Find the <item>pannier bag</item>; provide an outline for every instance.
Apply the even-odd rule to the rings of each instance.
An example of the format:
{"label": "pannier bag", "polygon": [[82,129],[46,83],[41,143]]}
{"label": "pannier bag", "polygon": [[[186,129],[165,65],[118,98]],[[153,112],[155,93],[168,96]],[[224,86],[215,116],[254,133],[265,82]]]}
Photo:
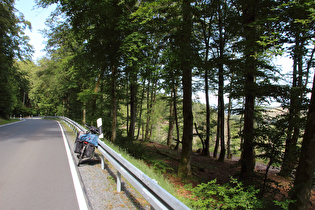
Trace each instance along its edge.
{"label": "pannier bag", "polygon": [[77,134],[77,136],[75,142],[74,152],[76,153],[80,153],[80,152],[83,147],[83,142],[84,141],[80,140],[80,136],[84,135],[85,133],[81,131]]}
{"label": "pannier bag", "polygon": [[76,153],[80,153],[80,152],[83,147],[83,141],[79,140],[75,142],[75,146],[74,151]]}
{"label": "pannier bag", "polygon": [[88,157],[92,157],[90,156],[94,153],[95,147],[93,144],[89,143],[88,143],[86,148],[85,151],[85,156]]}

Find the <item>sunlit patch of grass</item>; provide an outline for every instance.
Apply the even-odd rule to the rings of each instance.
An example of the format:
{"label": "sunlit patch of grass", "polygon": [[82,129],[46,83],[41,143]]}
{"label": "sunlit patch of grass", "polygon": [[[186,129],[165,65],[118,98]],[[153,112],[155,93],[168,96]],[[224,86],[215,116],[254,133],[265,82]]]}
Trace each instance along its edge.
{"label": "sunlit patch of grass", "polygon": [[2,125],[14,122],[19,121],[19,119],[6,119],[0,118],[0,125]]}
{"label": "sunlit patch of grass", "polygon": [[149,177],[157,182],[160,186],[179,200],[187,205],[189,205],[189,204],[185,198],[178,194],[178,189],[162,174],[167,170],[172,170],[172,169],[165,166],[165,164],[157,164],[162,162],[160,161],[153,161],[151,167],[144,161],[140,159],[138,159],[130,155],[126,150],[127,149],[123,149],[109,141],[105,140],[106,145],[108,146],[118,153],[122,155],[123,159],[124,158],[140,170]]}

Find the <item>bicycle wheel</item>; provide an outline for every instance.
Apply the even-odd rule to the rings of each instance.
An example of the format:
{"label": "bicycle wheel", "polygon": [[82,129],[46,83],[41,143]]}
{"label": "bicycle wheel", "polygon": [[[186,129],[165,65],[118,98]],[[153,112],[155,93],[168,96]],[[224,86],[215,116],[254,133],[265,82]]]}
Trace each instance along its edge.
{"label": "bicycle wheel", "polygon": [[85,143],[81,151],[78,162],[77,166],[79,166],[83,158],[86,148],[86,144]]}

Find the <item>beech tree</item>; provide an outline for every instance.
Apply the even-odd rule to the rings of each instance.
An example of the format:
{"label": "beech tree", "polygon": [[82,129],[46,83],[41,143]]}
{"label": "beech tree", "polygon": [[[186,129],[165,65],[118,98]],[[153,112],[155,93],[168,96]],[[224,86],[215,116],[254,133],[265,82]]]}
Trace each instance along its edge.
{"label": "beech tree", "polygon": [[19,76],[14,65],[15,59],[22,60],[31,58],[32,48],[28,43],[29,38],[24,34],[24,30],[31,27],[30,23],[24,19],[23,15],[18,13],[14,7],[15,0],[4,0],[0,2],[0,11],[1,15],[0,22],[0,90],[1,88],[0,95],[1,100],[0,103],[0,117],[8,118],[12,112],[17,104],[18,98],[17,100],[18,82],[14,78]]}
{"label": "beech tree", "polygon": [[193,126],[192,103],[192,66],[191,57],[190,53],[192,52],[191,44],[192,38],[192,27],[191,8],[190,1],[182,0],[182,13],[183,17],[182,30],[181,48],[181,55],[182,55],[180,63],[183,74],[182,85],[183,83],[183,107],[184,123],[182,145],[182,150],[179,168],[178,169],[178,174],[182,176],[192,176],[191,165],[192,142],[193,136]]}
{"label": "beech tree", "polygon": [[302,114],[307,108],[306,103],[307,86],[308,82],[310,64],[312,63],[314,52],[314,48],[309,49],[309,45],[312,44],[314,36],[314,22],[309,17],[311,13],[309,10],[312,6],[310,5],[311,1],[306,1],[305,3],[299,2],[291,2],[287,4],[284,4],[278,8],[281,12],[279,16],[279,20],[283,21],[283,29],[282,33],[284,42],[285,42],[291,45],[288,50],[293,61],[291,86],[289,90],[289,94],[288,103],[283,103],[283,107],[289,110],[287,117],[287,128],[286,135],[287,135],[285,152],[280,174],[285,177],[290,176],[292,171],[297,164],[298,148],[297,142],[300,137],[301,130],[305,125],[305,120]]}
{"label": "beech tree", "polygon": [[295,202],[290,204],[290,209],[304,209],[309,209],[310,203],[310,199],[313,182],[314,173],[315,167],[315,158],[314,154],[315,146],[315,128],[314,130],[315,124],[315,74],[314,77],[312,95],[307,118],[307,122],[304,135],[303,140],[299,162],[296,173],[294,183],[292,198]]}

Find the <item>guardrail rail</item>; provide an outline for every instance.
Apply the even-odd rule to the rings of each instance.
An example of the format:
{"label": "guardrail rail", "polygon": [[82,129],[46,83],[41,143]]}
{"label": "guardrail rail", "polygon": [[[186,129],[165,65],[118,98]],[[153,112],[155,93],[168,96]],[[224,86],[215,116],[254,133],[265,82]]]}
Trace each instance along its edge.
{"label": "guardrail rail", "polygon": [[[117,191],[120,192],[122,187],[121,182],[121,175],[132,184],[150,204],[154,209],[165,209],[186,210],[190,209],[176,198],[160,186],[159,186],[157,182],[149,177],[125,159],[119,154],[106,145],[103,141],[99,140],[98,143],[98,149],[102,155],[101,158],[101,165],[103,170],[105,170],[105,158],[114,166],[117,171],[117,181],[116,179],[117,187]],[[65,122],[70,128],[76,132],[81,131],[87,131],[84,127],[72,120],[68,118],[64,117],[53,117],[58,118]]]}

